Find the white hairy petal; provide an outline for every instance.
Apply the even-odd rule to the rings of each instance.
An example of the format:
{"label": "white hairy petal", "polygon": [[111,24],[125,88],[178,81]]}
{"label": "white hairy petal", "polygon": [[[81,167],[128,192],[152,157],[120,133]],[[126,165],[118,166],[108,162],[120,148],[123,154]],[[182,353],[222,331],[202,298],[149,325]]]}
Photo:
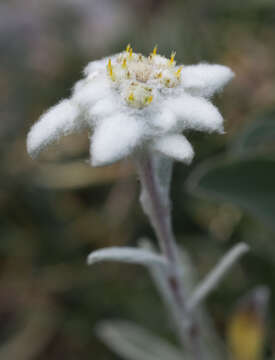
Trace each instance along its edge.
{"label": "white hairy petal", "polygon": [[201,63],[203,64],[193,65],[183,67],[181,74],[182,84],[183,87],[190,92],[195,95],[208,97],[212,96],[215,92],[220,90],[233,78],[234,74],[231,69],[225,66],[221,65],[215,65]]}
{"label": "white hairy petal", "polygon": [[82,83],[81,85],[76,87],[72,97],[72,100],[77,104],[85,108],[89,108],[94,105],[97,101],[101,99],[109,96],[110,92],[110,85],[108,80],[104,78],[99,78],[101,79],[88,80],[84,80],[85,84]]}
{"label": "white hairy petal", "polygon": [[59,103],[51,108],[45,113],[41,116],[38,122],[34,124],[28,134],[27,141],[27,150],[31,156],[37,156],[45,147],[59,139],[62,135],[67,135],[81,128],[83,124],[78,117],[79,117],[79,108],[72,103],[72,102],[68,100],[64,100]]}
{"label": "white hairy petal", "polygon": [[160,110],[151,120],[150,118],[150,127],[153,127],[153,130],[156,130],[160,132],[160,133],[169,131],[175,128],[177,123],[177,117],[176,115],[171,109],[163,107]]}
{"label": "white hairy petal", "polygon": [[88,76],[94,73],[95,71],[104,70],[107,64],[107,58],[105,58],[100,60],[89,62],[86,67],[85,67],[83,72],[85,76]]}
{"label": "white hairy petal", "polygon": [[184,162],[190,164],[193,158],[194,154],[193,149],[189,141],[182,135],[176,134],[167,135],[160,138],[156,140],[154,140],[152,145],[153,149],[163,154],[176,160]]}
{"label": "white hairy petal", "polygon": [[141,141],[143,134],[143,126],[142,121],[139,121],[132,117],[129,117],[122,114],[119,114],[102,120],[96,125],[95,131],[92,137],[91,148],[92,165],[96,166],[109,164],[117,161],[129,155],[139,143]]}
{"label": "white hairy petal", "polygon": [[89,111],[89,115],[94,118],[98,119],[106,117],[113,115],[118,112],[119,112],[120,108],[119,106],[121,105],[118,99],[113,96],[110,95],[108,98],[104,98],[98,101]]}
{"label": "white hairy petal", "polygon": [[85,87],[86,83],[87,85],[87,81],[86,79],[82,79],[78,81],[74,84],[74,85],[72,89],[72,93],[73,95],[78,91],[84,87]]}
{"label": "white hairy petal", "polygon": [[201,131],[214,132],[214,131],[222,133],[223,131],[223,119],[220,113],[216,107],[204,98],[196,97],[186,94],[185,94],[177,98],[167,101],[167,105],[170,109],[174,111],[178,118],[178,126],[180,130],[191,129]]}
{"label": "white hairy petal", "polygon": [[112,261],[130,263],[139,264],[148,266],[157,265],[166,265],[166,261],[164,257],[157,255],[152,252],[146,250],[127,247],[109,247],[111,248],[106,248],[98,250],[93,252],[88,256],[87,260],[88,266],[99,262],[108,261]]}

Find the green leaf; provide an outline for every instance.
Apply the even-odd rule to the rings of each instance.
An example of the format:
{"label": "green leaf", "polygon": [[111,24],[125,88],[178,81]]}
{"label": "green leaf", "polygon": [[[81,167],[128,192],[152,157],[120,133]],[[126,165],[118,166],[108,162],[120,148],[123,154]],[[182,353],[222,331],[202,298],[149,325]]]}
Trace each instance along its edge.
{"label": "green leaf", "polygon": [[222,158],[205,162],[205,163],[197,167],[188,179],[187,184],[188,189],[192,194],[205,196],[223,201],[227,201],[239,206],[257,216],[275,228],[274,216],[275,214],[275,161],[270,159],[257,157],[259,158],[242,158],[226,159]]}
{"label": "green leaf", "polygon": [[235,155],[241,155],[245,153],[260,152],[275,152],[275,111],[268,111],[260,116],[256,117],[256,119],[248,124],[241,133],[232,144],[230,148],[230,152]]}

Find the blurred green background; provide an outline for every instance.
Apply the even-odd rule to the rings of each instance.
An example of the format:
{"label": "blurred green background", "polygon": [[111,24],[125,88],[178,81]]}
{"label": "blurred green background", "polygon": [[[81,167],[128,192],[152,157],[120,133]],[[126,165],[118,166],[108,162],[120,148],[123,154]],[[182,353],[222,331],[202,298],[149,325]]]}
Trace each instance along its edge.
{"label": "blurred green background", "polygon": [[[214,265],[225,251],[238,241],[246,241],[253,249],[232,271],[206,302],[219,334],[226,340],[226,328],[237,299],[255,286],[264,284],[274,292],[275,286],[275,48],[275,4],[273,0],[213,1],[125,0],[47,0],[1,0],[0,5],[0,78],[1,101],[0,144],[1,150],[0,231],[0,359],[30,360],[113,359],[118,358],[95,337],[94,328],[98,321],[115,318],[130,319],[171,340],[175,340],[167,314],[146,270],[140,267],[121,264],[99,264],[90,269],[86,265],[86,257],[91,250],[113,245],[135,246],[141,236],[155,237],[138,203],[139,185],[130,163],[124,163],[100,169],[91,169],[85,161],[88,157],[88,134],[67,137],[46,153],[40,161],[34,161],[27,156],[25,141],[28,130],[44,110],[69,94],[87,62],[121,51],[130,42],[136,52],[150,53],[156,43],[160,52],[167,56],[176,49],[178,63],[190,64],[204,61],[228,65],[236,74],[235,80],[215,100],[225,118],[226,135],[187,134],[197,153],[191,167],[176,163],[172,189],[174,227],[178,242],[188,250],[201,278]],[[275,338],[274,303],[272,298],[268,312],[268,334],[265,345],[265,359],[272,356]]]}

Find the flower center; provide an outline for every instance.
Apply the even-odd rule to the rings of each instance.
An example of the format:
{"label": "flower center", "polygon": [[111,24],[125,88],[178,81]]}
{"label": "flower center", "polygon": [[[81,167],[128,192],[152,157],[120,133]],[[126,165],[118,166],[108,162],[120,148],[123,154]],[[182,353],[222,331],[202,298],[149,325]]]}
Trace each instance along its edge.
{"label": "flower center", "polygon": [[141,109],[147,106],[152,102],[157,91],[161,92],[165,88],[173,88],[180,84],[182,66],[178,67],[176,64],[175,57],[176,53],[172,52],[170,59],[157,54],[157,47],[154,48],[152,53],[147,58],[141,54],[134,53],[130,45],[128,45],[125,51],[118,55],[113,61],[109,60],[107,67],[107,71],[108,75],[115,85],[127,104],[133,107]]}

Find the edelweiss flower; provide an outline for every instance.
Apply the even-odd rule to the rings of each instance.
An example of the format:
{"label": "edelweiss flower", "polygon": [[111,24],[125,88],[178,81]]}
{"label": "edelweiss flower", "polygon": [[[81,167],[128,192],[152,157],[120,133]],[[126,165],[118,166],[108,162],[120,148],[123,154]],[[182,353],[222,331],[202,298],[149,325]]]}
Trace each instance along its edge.
{"label": "edelweiss flower", "polygon": [[176,66],[175,53],[169,58],[158,55],[156,46],[148,57],[133,52],[129,44],[125,51],[111,57],[89,63],[84,72],[85,78],[76,83],[71,98],[63,100],[47,111],[31,129],[28,135],[27,144],[28,151],[33,157],[51,143],[56,141],[63,135],[69,134],[87,127],[92,130],[91,139],[91,163],[96,166],[113,163],[142,149],[150,149],[177,160],[189,163],[193,156],[193,150],[191,145],[182,133],[188,129],[211,132],[223,132],[223,119],[217,108],[210,103],[209,99],[214,93],[222,88],[233,76],[233,72],[227,67],[219,65],[201,64],[189,66]]}

